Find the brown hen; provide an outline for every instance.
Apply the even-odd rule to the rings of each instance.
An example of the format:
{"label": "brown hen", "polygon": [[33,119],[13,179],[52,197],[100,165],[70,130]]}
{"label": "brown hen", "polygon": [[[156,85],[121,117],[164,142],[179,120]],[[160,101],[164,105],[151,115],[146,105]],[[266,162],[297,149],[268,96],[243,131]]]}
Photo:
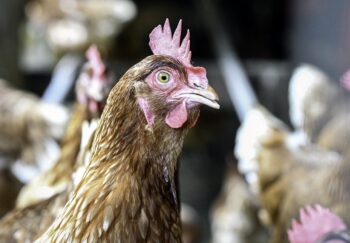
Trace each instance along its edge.
{"label": "brown hen", "polygon": [[147,57],[127,71],[110,93],[93,142],[91,158],[81,181],[74,190],[70,199],[53,224],[36,242],[86,241],[84,242],[181,242],[181,228],[176,183],[179,156],[187,130],[195,124],[199,114],[199,104],[205,104],[219,109],[216,93],[208,84],[204,68],[194,67],[190,64],[191,54],[189,47],[189,33],[180,46],[181,22],[172,37],[169,23],[167,20],[163,29],[160,25],[150,33],[150,45],[154,55]]}
{"label": "brown hen", "polygon": [[264,210],[261,214],[264,221],[273,226],[273,234],[271,242],[287,242],[287,231],[293,218],[297,218],[299,209],[305,206],[317,204],[328,208],[341,217],[348,226],[350,225],[349,205],[350,195],[350,179],[348,175],[350,168],[349,153],[340,154],[334,151],[325,149],[316,144],[311,144],[300,135],[291,133],[287,127],[260,106],[250,112],[239,131],[237,138],[236,154],[240,159],[241,167],[246,174],[257,173],[257,180],[251,182],[260,197],[261,203]]}
{"label": "brown hen", "polygon": [[9,87],[3,80],[0,80],[0,128],[0,156],[5,159],[11,162],[16,159],[20,159],[25,162],[29,163],[33,163],[37,162],[38,158],[41,153],[45,153],[45,142],[51,138],[59,138],[63,135],[68,117],[68,111],[63,107],[58,105],[41,102],[35,95]]}
{"label": "brown hen", "polygon": [[60,156],[51,168],[40,175],[22,189],[17,200],[17,207],[24,207],[41,200],[49,198],[59,192],[65,190],[73,172],[77,158],[78,153],[80,149],[81,140],[81,128],[84,121],[89,121],[93,118],[99,118],[107,96],[112,85],[111,75],[107,73],[96,46],[92,45],[85,54],[89,60],[85,65],[77,81],[76,88],[76,93],[78,101],[74,104],[73,113],[61,144],[61,149]]}

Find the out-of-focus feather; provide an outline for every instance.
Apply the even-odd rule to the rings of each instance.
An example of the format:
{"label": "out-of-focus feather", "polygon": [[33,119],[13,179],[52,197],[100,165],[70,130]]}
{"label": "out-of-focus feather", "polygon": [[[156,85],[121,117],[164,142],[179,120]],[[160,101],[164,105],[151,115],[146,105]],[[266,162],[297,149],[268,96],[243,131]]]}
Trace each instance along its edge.
{"label": "out-of-focus feather", "polygon": [[182,203],[181,206],[181,211],[182,233],[182,242],[185,243],[194,243],[199,242],[201,238],[200,219],[198,214],[196,210],[188,204]]}
{"label": "out-of-focus feather", "polygon": [[81,131],[81,126],[84,120],[88,119],[86,107],[76,104],[74,108],[71,120],[70,121],[66,133],[63,138],[61,147],[62,147],[59,158],[53,165],[53,166],[36,178],[29,184],[22,189],[17,200],[17,207],[24,207],[42,200],[49,198],[58,193],[66,189],[69,181],[71,180],[71,173],[72,175],[80,147]]}
{"label": "out-of-focus feather", "polygon": [[340,152],[346,152],[349,146],[350,136],[350,128],[347,124],[350,119],[350,95],[335,82],[331,80],[328,76],[316,67],[309,65],[302,65],[294,71],[290,82],[289,91],[290,117],[296,129],[305,133],[312,142],[316,143],[325,148]]}
{"label": "out-of-focus feather", "polygon": [[226,176],[221,192],[211,208],[211,226],[212,238],[211,242],[216,243],[238,243],[261,242],[266,242],[267,238],[267,231],[261,224],[257,218],[258,204],[256,196],[250,192],[248,186],[241,176],[237,172],[233,165],[228,164]]}
{"label": "out-of-focus feather", "polygon": [[[295,139],[296,134],[291,133],[279,125],[280,121],[276,123],[276,119],[264,109],[258,108],[252,112],[259,114],[255,116],[249,116],[240,129],[237,139],[237,143],[247,144],[247,150],[253,151],[253,155],[256,165],[257,182],[259,189],[258,194],[260,198],[266,217],[265,221],[273,226],[273,237],[272,242],[287,242],[287,236],[286,231],[290,224],[292,218],[296,218],[298,214],[298,210],[306,205],[319,204],[331,209],[335,213],[342,216],[345,223],[350,225],[350,218],[348,213],[350,209],[348,202],[350,198],[350,180],[348,174],[350,167],[348,162],[349,158],[348,153],[341,153],[323,148],[316,144],[312,144],[302,139]],[[236,153],[242,163],[250,160],[249,153]],[[253,134],[251,132],[255,123],[260,123],[261,129],[266,132]],[[250,139],[250,143],[245,143],[243,139]],[[255,119],[254,117],[260,117],[260,120]],[[276,141],[276,137],[282,138]]]}
{"label": "out-of-focus feather", "polygon": [[[21,243],[32,242],[42,234],[53,222],[69,199],[70,194],[77,182],[72,178],[69,180],[66,178],[72,168],[68,167],[66,173],[62,171],[60,174],[64,180],[53,188],[49,186],[39,186],[35,184],[26,191],[25,192],[31,192],[36,194],[28,199],[33,199],[37,202],[33,202],[28,206],[15,209],[6,215],[0,222],[0,242],[16,242]],[[73,166],[76,174],[80,170],[84,172],[86,165],[83,161],[88,161],[89,157],[85,158],[85,156],[89,156],[94,135],[94,131],[96,127],[96,120],[94,120],[91,125],[87,124],[89,129],[84,129],[82,132],[82,140],[86,142],[80,148],[78,160]],[[51,181],[41,181],[42,183],[53,182],[57,183],[57,180],[62,180],[62,178],[56,177],[56,182],[52,180],[55,175],[52,173],[47,172]],[[42,196],[46,194],[40,194],[40,189],[45,190],[46,187],[52,195],[46,199]],[[25,197],[25,202],[29,201]],[[68,166],[63,166],[62,168],[66,168]],[[58,187],[62,184],[62,188]]]}
{"label": "out-of-focus feather", "polygon": [[18,90],[13,89],[6,85],[4,81],[0,80],[0,111],[1,115],[0,120],[0,127],[2,128],[0,131],[0,154],[16,159],[20,157],[22,161],[29,163],[33,163],[37,161],[38,156],[45,152],[45,140],[49,138],[60,138],[63,134],[69,117],[69,113],[67,109],[61,106],[42,102],[34,95]]}

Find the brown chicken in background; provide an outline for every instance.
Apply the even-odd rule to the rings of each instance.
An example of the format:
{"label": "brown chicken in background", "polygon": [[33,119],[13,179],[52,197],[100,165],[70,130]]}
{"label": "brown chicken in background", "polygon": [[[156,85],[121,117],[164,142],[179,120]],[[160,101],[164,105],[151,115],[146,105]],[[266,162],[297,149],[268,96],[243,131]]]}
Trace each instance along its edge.
{"label": "brown chicken in background", "polygon": [[299,209],[307,205],[319,204],[330,209],[342,217],[347,225],[350,223],[348,201],[350,197],[348,173],[350,155],[347,150],[350,141],[349,116],[350,101],[347,92],[340,87],[319,70],[309,65],[305,65],[298,68],[294,73],[291,80],[289,94],[291,120],[297,131],[291,132],[287,126],[260,107],[253,110],[243,124],[237,136],[236,154],[240,161],[240,169],[245,175],[252,188],[260,197],[263,209],[260,213],[262,220],[274,226],[273,242],[286,242],[286,230],[289,226],[292,218],[296,218]]}
{"label": "brown chicken in background", "polygon": [[67,109],[61,106],[42,102],[33,94],[12,88],[6,84],[4,80],[0,80],[0,153],[0,199],[0,217],[13,208],[18,193],[23,184],[12,172],[13,165],[29,165],[40,170],[44,167],[50,165],[50,160],[45,164],[40,163],[41,158],[50,159],[52,154],[50,152],[50,145],[56,145],[55,139],[61,138],[65,128],[69,113]]}
{"label": "brown chicken in background", "polygon": [[261,225],[257,216],[258,208],[258,204],[256,196],[251,193],[247,184],[237,170],[232,157],[227,164],[227,170],[222,189],[219,195],[212,205],[211,210],[210,217],[212,237],[211,242],[214,243],[247,243],[254,242],[258,243],[266,242],[268,235],[264,226]]}
{"label": "brown chicken in background", "polygon": [[[341,153],[348,150],[350,143],[350,126],[348,125],[350,121],[350,94],[338,84],[330,79],[327,75],[317,68],[310,65],[302,65],[296,69],[292,76],[289,88],[290,116],[292,122],[296,130],[303,132],[310,141],[319,145],[327,149],[330,149]],[[341,83],[346,87],[349,79],[343,78]]]}
{"label": "brown chicken in background", "polygon": [[110,93],[93,141],[91,158],[82,179],[73,191],[72,196],[53,224],[37,242],[57,241],[119,242],[181,242],[180,205],[177,198],[176,178],[178,167],[178,159],[186,133],[190,127],[194,126],[199,115],[199,104],[205,104],[214,108],[219,108],[217,95],[209,85],[204,68],[192,66],[188,33],[180,45],[181,21],[172,36],[168,19],[163,27],[158,25],[150,35],[150,46],[154,55],[147,57],[127,71]]}
{"label": "brown chicken in background", "polygon": [[240,129],[237,138],[236,154],[245,170],[244,173],[257,173],[257,178],[256,182],[251,182],[258,193],[263,210],[261,214],[263,221],[273,226],[272,243],[287,242],[287,231],[293,218],[297,218],[299,209],[307,205],[319,204],[330,209],[342,218],[346,224],[350,225],[349,205],[350,195],[350,179],[348,175],[350,167],[348,152],[341,154],[335,151],[327,150],[316,144],[312,144],[305,140],[300,134],[290,132],[286,125],[271,115],[268,111],[259,106],[250,112]]}
{"label": "brown chicken in background", "polygon": [[72,116],[65,134],[62,141],[60,155],[58,159],[51,168],[40,175],[22,189],[17,200],[17,207],[24,207],[41,200],[49,198],[58,193],[66,189],[74,169],[81,142],[81,128],[84,121],[89,121],[94,118],[99,118],[107,96],[112,86],[112,82],[113,78],[108,74],[105,66],[102,61],[96,46],[92,45],[86,53],[88,61],[83,68],[82,72],[79,77],[76,84],[76,92],[77,100],[74,106]]}
{"label": "brown chicken in background", "polygon": [[89,124],[91,120],[92,127],[96,127],[94,119],[99,118],[105,103],[108,93],[112,86],[112,77],[108,73],[105,66],[102,61],[96,46],[91,46],[86,54],[88,61],[83,68],[76,85],[77,102],[75,103],[73,113],[62,142],[62,149],[60,157],[50,169],[42,174],[31,183],[24,187],[19,197],[18,202],[20,208],[14,210],[4,217],[0,222],[0,242],[32,242],[46,230],[50,225],[68,200],[69,195],[74,186],[74,181],[72,180],[73,172],[83,167],[88,151],[91,147],[90,136],[93,136],[93,130],[89,130]]}
{"label": "brown chicken in background", "polygon": [[55,138],[59,138],[63,135],[68,118],[68,113],[67,109],[61,106],[42,102],[35,95],[9,87],[3,80],[0,80],[0,128],[0,156],[2,160],[12,162],[17,159],[30,163],[34,163],[38,161],[38,157],[45,152],[45,143],[48,139]]}

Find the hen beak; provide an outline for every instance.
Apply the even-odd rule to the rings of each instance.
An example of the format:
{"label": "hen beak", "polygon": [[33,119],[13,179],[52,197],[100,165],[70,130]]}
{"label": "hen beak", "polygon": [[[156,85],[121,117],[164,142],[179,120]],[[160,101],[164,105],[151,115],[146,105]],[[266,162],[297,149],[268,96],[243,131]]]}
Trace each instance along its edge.
{"label": "hen beak", "polygon": [[215,90],[209,85],[208,85],[207,89],[199,89],[189,88],[182,90],[175,95],[174,94],[174,98],[178,98],[187,99],[187,102],[192,103],[198,103],[206,105],[215,109],[219,109],[221,107],[218,103],[219,99],[217,94]]}

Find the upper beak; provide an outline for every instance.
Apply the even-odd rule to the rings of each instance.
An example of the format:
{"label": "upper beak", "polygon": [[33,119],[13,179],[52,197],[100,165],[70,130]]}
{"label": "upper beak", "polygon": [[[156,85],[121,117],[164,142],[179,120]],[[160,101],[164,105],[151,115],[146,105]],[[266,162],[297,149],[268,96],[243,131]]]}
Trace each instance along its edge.
{"label": "upper beak", "polygon": [[204,104],[211,107],[215,109],[219,109],[221,107],[218,103],[219,99],[217,94],[215,90],[214,90],[209,84],[207,89],[203,89],[199,88],[198,89],[190,88],[183,90],[174,95],[174,98],[187,98],[188,101],[195,103],[199,103]]}

